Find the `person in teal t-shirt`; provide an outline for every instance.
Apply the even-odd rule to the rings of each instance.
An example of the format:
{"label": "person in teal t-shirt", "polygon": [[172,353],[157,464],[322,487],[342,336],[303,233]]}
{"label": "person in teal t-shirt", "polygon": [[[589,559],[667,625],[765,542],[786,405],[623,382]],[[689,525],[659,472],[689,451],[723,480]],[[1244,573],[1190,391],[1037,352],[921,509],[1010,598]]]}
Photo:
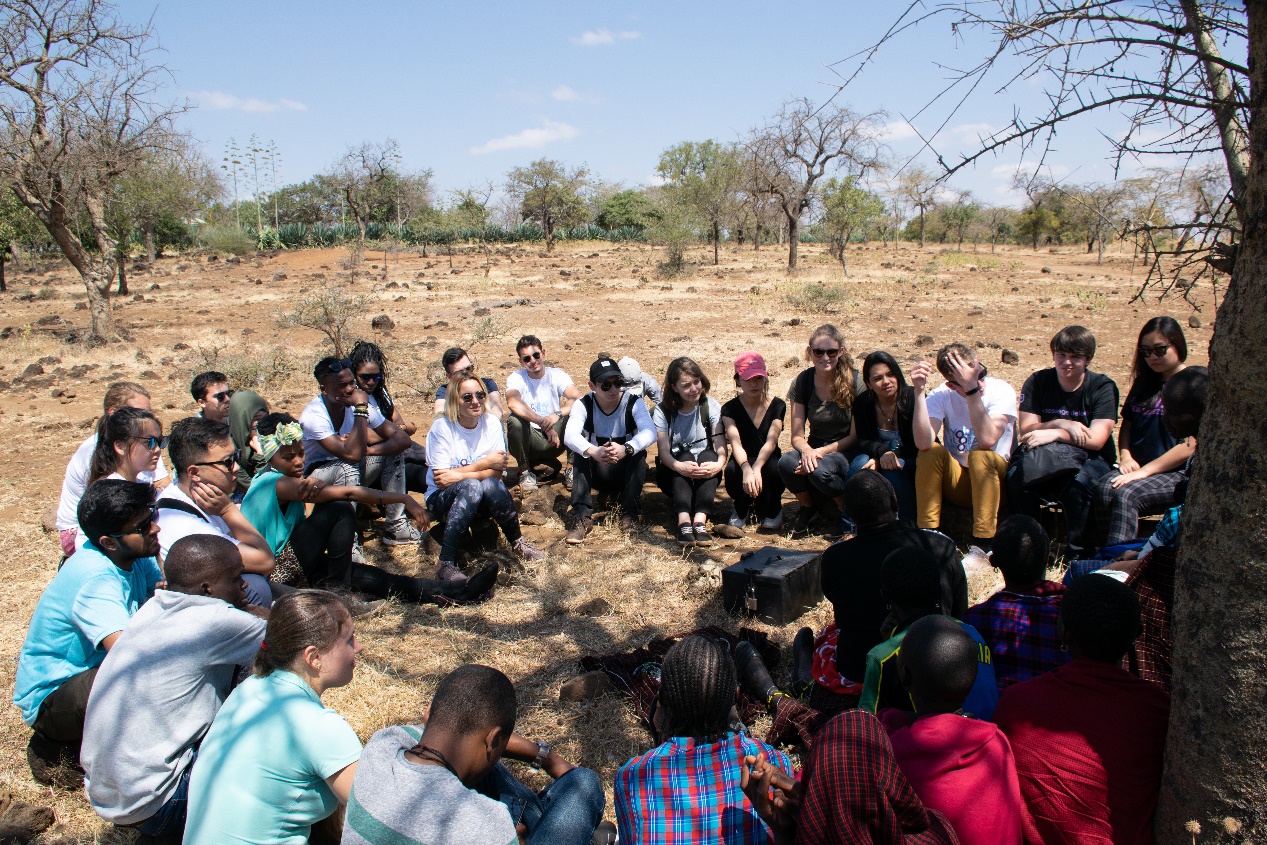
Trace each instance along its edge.
{"label": "person in teal t-shirt", "polygon": [[[355,504],[402,503],[409,515],[426,528],[428,521],[425,508],[406,493],[393,493],[362,486],[333,486],[311,476],[303,479],[304,453],[302,429],[296,419],[285,413],[271,413],[262,418],[257,425],[259,455],[264,465],[254,478],[241,505],[243,514],[268,542],[282,570],[290,560],[310,585],[317,586],[327,581],[347,585],[361,592],[380,597],[392,595],[414,602],[472,601],[492,589],[499,568],[493,563],[466,581],[448,582],[398,575],[351,560],[356,527]],[[316,503],[311,514],[305,516],[305,502]]]}
{"label": "person in teal t-shirt", "polygon": [[99,665],[133,614],[149,598],[163,577],[158,564],[158,528],[151,506],[156,494],[153,485],[105,478],[88,487],[78,505],[76,518],[87,542],[62,566],[38,602],[19,656],[13,700],[33,732],[27,751],[34,779],[45,784],[56,782],[75,787],[82,779],[78,758],[88,697]]}
{"label": "person in teal t-shirt", "polygon": [[224,845],[235,844],[306,845],[313,825],[334,813],[348,798],[362,746],[358,736],[339,714],[322,706],[321,697],[326,690],[347,685],[352,679],[359,647],[352,619],[342,601],[334,594],[319,590],[298,590],[284,594],[271,608],[264,641],[254,661],[254,675],[241,683],[226,699],[202,742],[191,772],[184,845]]}

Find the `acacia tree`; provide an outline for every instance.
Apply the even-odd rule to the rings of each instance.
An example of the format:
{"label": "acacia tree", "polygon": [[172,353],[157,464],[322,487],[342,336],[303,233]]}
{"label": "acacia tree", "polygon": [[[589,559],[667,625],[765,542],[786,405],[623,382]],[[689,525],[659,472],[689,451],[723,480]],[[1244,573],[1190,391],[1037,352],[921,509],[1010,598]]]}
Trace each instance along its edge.
{"label": "acacia tree", "polygon": [[830,239],[832,253],[841,263],[843,272],[848,276],[847,257],[847,246],[855,233],[868,227],[885,213],[885,202],[876,194],[859,185],[857,177],[848,176],[843,179],[830,178],[823,187],[822,200],[824,211],[821,225]]}
{"label": "acacia tree", "polygon": [[722,223],[731,214],[742,177],[742,166],[737,145],[724,145],[712,140],[701,142],[684,142],[663,151],[657,170],[667,184],[670,196],[691,207],[708,226],[714,248],[714,265],[719,265],[719,247]]}
{"label": "acacia tree", "polygon": [[344,198],[357,226],[360,246],[364,247],[367,227],[375,212],[392,201],[394,194],[394,183],[401,161],[398,143],[390,138],[380,143],[366,142],[350,147],[335,166],[329,178],[341,186]]}
{"label": "acacia tree", "polygon": [[204,211],[223,191],[222,185],[214,167],[188,138],[174,137],[167,148],[151,151],[140,159],[120,180],[112,194],[110,214],[119,216],[127,225],[126,235],[134,228],[141,231],[148,264],[153,264],[157,257],[158,247],[155,238],[155,228],[165,221],[185,221]]}
{"label": "acacia tree", "polygon": [[108,196],[118,180],[149,152],[166,147],[172,118],[179,108],[156,103],[157,89],[166,69],[153,63],[150,30],[118,22],[113,5],[93,0],[0,0],[0,179],[37,218],[83,280],[88,294],[92,338],[99,341],[114,334],[107,293],[117,266],[117,244],[107,220]]}
{"label": "acacia tree", "polygon": [[935,206],[937,193],[940,189],[941,178],[922,165],[909,165],[900,175],[897,184],[897,190],[902,198],[918,211],[919,223],[919,237],[921,250],[926,246],[925,232],[927,212]]}
{"label": "acacia tree", "polygon": [[547,253],[553,250],[556,230],[560,226],[574,225],[584,221],[586,214],[585,192],[589,189],[589,170],[583,166],[571,169],[554,160],[540,159],[526,166],[513,169],[507,175],[506,190],[518,199],[522,216],[539,224],[545,232]]}
{"label": "acacia tree", "polygon": [[829,171],[847,167],[852,175],[860,177],[880,165],[879,113],[861,115],[845,107],[830,103],[815,107],[808,99],[790,100],[761,128],[752,133],[747,145],[752,161],[757,191],[776,199],[785,218],[789,240],[788,270],[793,272],[797,268],[798,240],[802,215],[810,208],[815,186]]}

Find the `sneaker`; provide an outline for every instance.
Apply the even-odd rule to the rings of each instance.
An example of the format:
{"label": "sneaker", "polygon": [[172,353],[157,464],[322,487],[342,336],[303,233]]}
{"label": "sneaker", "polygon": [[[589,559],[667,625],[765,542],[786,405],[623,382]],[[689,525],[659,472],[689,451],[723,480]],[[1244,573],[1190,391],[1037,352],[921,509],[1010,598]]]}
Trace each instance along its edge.
{"label": "sneaker", "polygon": [[574,545],[579,545],[583,543],[587,535],[593,527],[593,519],[587,516],[574,518],[571,528],[568,531],[565,538],[567,544]]}
{"label": "sneaker", "polygon": [[812,509],[808,507],[801,507],[797,512],[790,526],[788,534],[789,538],[794,539],[808,536],[810,532],[810,524],[814,515]]}
{"label": "sneaker", "polygon": [[681,546],[686,547],[695,546],[696,538],[693,526],[688,523],[679,525],[677,531],[677,541]]}
{"label": "sneaker", "polygon": [[536,562],[546,559],[546,553],[529,542],[526,538],[521,536],[513,545],[513,549],[518,556],[522,559],[529,562]]}
{"label": "sneaker", "polygon": [[625,533],[633,533],[639,529],[639,521],[637,516],[629,515],[624,515],[620,517],[619,526],[621,531]]}
{"label": "sneaker", "polygon": [[568,465],[562,474],[562,482],[564,489],[570,492],[573,486],[573,465]]}
{"label": "sneaker", "polygon": [[734,509],[731,514],[726,523],[732,527],[742,530],[746,525],[746,519],[738,514]]}
{"label": "sneaker", "polygon": [[519,481],[519,485],[522,492],[527,493],[535,492],[538,488],[538,480],[534,472],[530,470],[525,470],[520,474]]}
{"label": "sneaker", "polygon": [[962,559],[962,564],[965,571],[966,575],[971,576],[977,573],[988,571],[992,568],[989,552],[988,553],[976,545],[972,545]]}
{"label": "sneaker", "polygon": [[769,531],[777,531],[783,526],[783,514],[780,509],[780,512],[773,517],[763,520],[761,524],[761,529]]}
{"label": "sneaker", "polygon": [[693,532],[695,540],[696,547],[711,547],[713,543],[713,539],[707,530],[706,524],[701,522],[693,524]]}
{"label": "sneaker", "polygon": [[366,560],[360,542],[356,539],[351,551],[351,561],[355,564],[366,565]]}
{"label": "sneaker", "polygon": [[401,522],[386,526],[381,536],[382,542],[386,545],[394,545],[417,544],[421,542],[422,537],[420,529],[410,520],[402,520]]}
{"label": "sneaker", "polygon": [[435,575],[436,580],[445,581],[459,581],[464,582],[468,580],[458,567],[452,562],[441,560],[437,567]]}

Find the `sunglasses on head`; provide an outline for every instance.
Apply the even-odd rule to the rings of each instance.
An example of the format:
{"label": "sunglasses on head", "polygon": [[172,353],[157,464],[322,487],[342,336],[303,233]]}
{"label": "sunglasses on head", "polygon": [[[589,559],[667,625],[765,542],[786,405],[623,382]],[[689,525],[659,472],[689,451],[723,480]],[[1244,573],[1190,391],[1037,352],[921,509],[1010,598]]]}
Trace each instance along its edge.
{"label": "sunglasses on head", "polygon": [[228,474],[232,472],[237,463],[235,456],[231,455],[219,461],[199,462],[192,465],[197,466],[213,466],[223,468]]}
{"label": "sunglasses on head", "polygon": [[346,369],[349,370],[353,369],[353,365],[350,359],[344,358],[329,362],[326,366],[328,373],[335,374],[339,373]]}
{"label": "sunglasses on head", "polygon": [[224,390],[211,395],[210,398],[218,402],[222,402],[231,398],[234,394],[235,390]]}
{"label": "sunglasses on head", "polygon": [[600,385],[600,389],[604,392],[608,392],[614,389],[621,389],[624,385],[623,379],[617,379],[613,378],[606,381]]}
{"label": "sunglasses on head", "polygon": [[812,354],[817,357],[832,357],[837,355],[841,352],[839,348],[826,349],[816,348],[812,348]]}
{"label": "sunglasses on head", "polygon": [[107,536],[117,539],[131,535],[147,535],[157,516],[157,508],[151,507],[147,515],[131,530],[108,534]]}
{"label": "sunglasses on head", "polygon": [[543,354],[539,351],[529,354],[522,355],[520,360],[524,363],[527,363],[531,361],[541,359],[542,355]]}
{"label": "sunglasses on head", "polygon": [[1146,358],[1155,357],[1161,358],[1165,356],[1172,347],[1167,344],[1163,344],[1152,347],[1139,346],[1138,350],[1142,357]]}
{"label": "sunglasses on head", "polygon": [[486,391],[478,391],[474,393],[463,393],[460,397],[462,401],[468,403],[474,401],[483,402],[486,398]]}
{"label": "sunglasses on head", "polygon": [[146,436],[148,437],[138,437],[130,438],[132,441],[141,443],[145,445],[146,449],[151,450],[166,448],[168,438],[164,437]]}

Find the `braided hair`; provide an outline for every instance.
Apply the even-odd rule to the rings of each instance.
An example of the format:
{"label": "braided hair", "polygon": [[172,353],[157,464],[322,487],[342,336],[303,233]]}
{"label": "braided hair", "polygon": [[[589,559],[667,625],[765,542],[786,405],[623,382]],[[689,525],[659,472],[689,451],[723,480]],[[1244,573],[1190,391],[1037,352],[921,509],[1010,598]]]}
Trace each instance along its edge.
{"label": "braided hair", "polygon": [[718,736],[728,730],[731,709],[736,700],[737,680],[735,665],[728,651],[719,643],[700,636],[689,636],[674,645],[666,654],[662,664],[660,700],[669,710],[669,720],[666,728],[669,735],[701,738]]}
{"label": "braided hair", "polygon": [[351,362],[354,374],[361,365],[367,363],[372,363],[378,366],[382,377],[379,381],[377,387],[372,393],[384,418],[390,420],[394,412],[394,404],[387,388],[387,359],[381,348],[372,342],[364,341],[356,341],[348,356]]}

